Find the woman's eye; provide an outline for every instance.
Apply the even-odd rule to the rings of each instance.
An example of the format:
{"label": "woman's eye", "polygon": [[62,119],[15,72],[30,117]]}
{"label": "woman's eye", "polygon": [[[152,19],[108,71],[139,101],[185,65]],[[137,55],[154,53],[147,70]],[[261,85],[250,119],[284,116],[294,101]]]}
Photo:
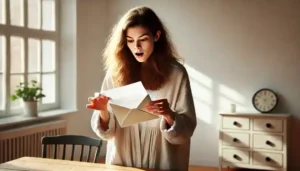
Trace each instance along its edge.
{"label": "woman's eye", "polygon": [[134,41],[132,40],[127,40],[128,43],[132,43]]}
{"label": "woman's eye", "polygon": [[139,40],[141,41],[146,41],[148,39],[146,38],[142,39]]}

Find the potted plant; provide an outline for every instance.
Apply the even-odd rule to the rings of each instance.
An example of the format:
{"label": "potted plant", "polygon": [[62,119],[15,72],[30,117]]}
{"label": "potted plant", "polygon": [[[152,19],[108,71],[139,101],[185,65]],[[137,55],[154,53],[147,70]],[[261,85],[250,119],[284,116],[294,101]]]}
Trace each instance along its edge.
{"label": "potted plant", "polygon": [[14,101],[18,99],[22,99],[23,101],[23,106],[24,114],[27,116],[36,117],[38,112],[37,111],[37,102],[46,95],[42,94],[42,88],[37,85],[37,81],[33,80],[31,80],[30,84],[26,84],[22,82],[18,85],[15,91],[15,94],[11,95],[11,100]]}

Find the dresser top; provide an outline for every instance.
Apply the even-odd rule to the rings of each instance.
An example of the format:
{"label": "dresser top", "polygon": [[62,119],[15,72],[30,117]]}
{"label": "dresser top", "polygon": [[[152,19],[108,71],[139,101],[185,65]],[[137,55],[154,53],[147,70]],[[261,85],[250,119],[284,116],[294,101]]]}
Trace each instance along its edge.
{"label": "dresser top", "polygon": [[278,113],[220,113],[220,115],[225,116],[243,116],[256,117],[254,116],[260,117],[258,116],[265,117],[290,117],[291,115],[292,114]]}

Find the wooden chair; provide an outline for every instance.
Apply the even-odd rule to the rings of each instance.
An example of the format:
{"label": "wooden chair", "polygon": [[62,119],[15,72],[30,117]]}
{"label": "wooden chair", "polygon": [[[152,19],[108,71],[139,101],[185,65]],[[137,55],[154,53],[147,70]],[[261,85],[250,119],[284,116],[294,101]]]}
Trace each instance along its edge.
{"label": "wooden chair", "polygon": [[63,145],[63,150],[62,159],[65,160],[66,149],[66,145],[72,145],[71,160],[74,160],[74,157],[75,145],[81,145],[80,160],[81,161],[83,161],[83,156],[84,146],[89,146],[88,151],[86,162],[89,162],[91,154],[91,148],[96,146],[96,150],[95,155],[93,161],[95,164],[98,160],[102,144],[102,140],[101,139],[97,139],[84,136],[76,135],[61,135],[59,136],[43,136],[41,140],[43,148],[42,149],[42,157],[46,159],[47,153],[47,145],[54,145],[53,156],[54,159],[57,159],[57,150],[58,145]]}

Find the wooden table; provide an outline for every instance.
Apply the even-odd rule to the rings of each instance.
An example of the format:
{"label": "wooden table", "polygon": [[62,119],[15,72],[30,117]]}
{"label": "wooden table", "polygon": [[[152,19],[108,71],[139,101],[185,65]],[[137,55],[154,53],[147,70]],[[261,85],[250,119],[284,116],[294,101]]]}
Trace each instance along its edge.
{"label": "wooden table", "polygon": [[91,163],[65,160],[55,159],[37,158],[33,157],[24,157],[4,163],[0,164],[0,171],[151,171],[149,170],[139,169],[137,168],[125,167],[113,165],[109,165],[97,163]]}

